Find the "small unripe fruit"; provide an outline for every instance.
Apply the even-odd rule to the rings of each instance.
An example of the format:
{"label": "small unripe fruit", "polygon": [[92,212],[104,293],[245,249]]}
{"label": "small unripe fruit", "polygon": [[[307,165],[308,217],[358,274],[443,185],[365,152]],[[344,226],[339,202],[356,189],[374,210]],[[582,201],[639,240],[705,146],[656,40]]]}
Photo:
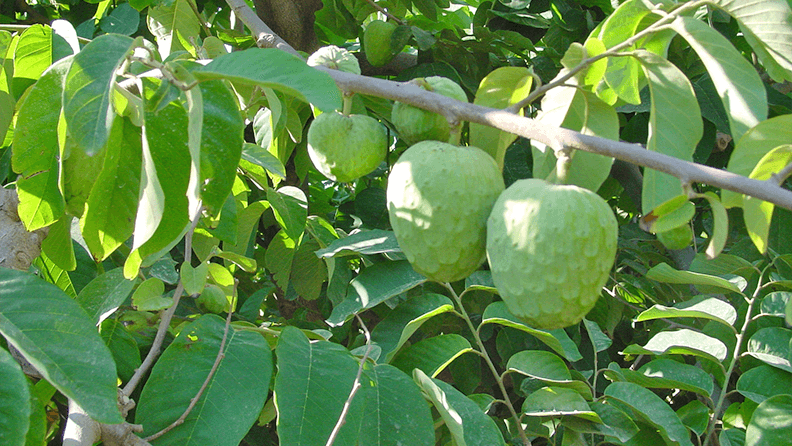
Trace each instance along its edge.
{"label": "small unripe fruit", "polygon": [[230,304],[223,290],[219,287],[210,283],[204,289],[200,295],[196,299],[196,305],[203,311],[218,314],[226,312],[230,309]]}
{"label": "small unripe fruit", "polygon": [[[442,115],[396,101],[392,109],[391,120],[398,131],[401,138],[409,144],[414,144],[421,141],[431,140],[447,142],[450,135],[450,127],[446,118]],[[467,97],[463,89],[450,79],[438,76],[434,76],[423,79],[419,78],[412,80],[424,89],[467,103]]]}
{"label": "small unripe fruit", "polygon": [[580,322],[596,302],[614,263],[617,243],[618,225],[611,208],[600,196],[586,189],[568,185],[553,185],[539,179],[529,179],[516,181],[497,199],[487,223],[487,254],[494,283],[510,312],[533,327],[547,330],[565,327]]}
{"label": "small unripe fruit", "polygon": [[310,66],[321,66],[345,72],[361,75],[361,72],[357,58],[347,50],[333,45],[329,45],[321,48],[315,52],[308,58],[307,63]]}
{"label": "small unripe fruit", "polygon": [[388,179],[387,198],[390,222],[400,247],[415,270],[433,280],[440,282],[451,282],[465,278],[478,268],[485,259],[486,222],[493,204],[504,188],[501,172],[492,157],[476,147],[461,147],[437,141],[425,141],[414,145],[406,150],[395,165]]}
{"label": "small unripe fruit", "polygon": [[686,224],[667,231],[657,233],[656,235],[658,240],[669,250],[680,250],[686,248],[691,244],[693,237],[693,232],[689,225]]}
{"label": "small unripe fruit", "polygon": [[345,116],[337,112],[327,112],[318,116],[311,125],[307,134],[308,152],[310,158],[316,169],[329,179],[340,182],[349,182],[368,174],[375,170],[385,160],[388,144],[386,130],[376,119],[363,115],[353,115]]}
{"label": "small unripe fruit", "polygon": [[392,60],[397,53],[401,51],[401,48],[396,49],[392,48],[392,37],[398,26],[392,22],[387,22],[380,20],[374,20],[368,24],[365,30],[363,38],[363,47],[366,58],[372,66],[383,66]]}

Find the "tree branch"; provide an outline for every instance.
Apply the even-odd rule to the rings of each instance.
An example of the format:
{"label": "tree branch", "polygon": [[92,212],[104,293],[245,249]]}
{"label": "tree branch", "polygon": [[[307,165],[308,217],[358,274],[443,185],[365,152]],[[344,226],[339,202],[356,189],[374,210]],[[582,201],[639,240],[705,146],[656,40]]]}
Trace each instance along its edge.
{"label": "tree branch", "polygon": [[[485,125],[543,143],[557,151],[566,148],[576,149],[608,156],[670,174],[689,182],[697,182],[748,195],[773,203],[788,210],[792,210],[792,191],[784,189],[771,181],[755,180],[720,169],[686,161],[646,149],[639,145],[590,136],[566,129],[554,127],[506,111],[460,102],[433,92],[428,92],[415,85],[362,76],[321,67],[315,67],[326,72],[334,79],[341,90],[374,96],[404,102],[431,111],[442,114],[451,120],[467,121]],[[233,7],[239,8],[240,19],[257,35],[266,34],[269,29],[246,4],[239,6],[240,0],[225,0]],[[242,14],[245,9],[251,14]]]}

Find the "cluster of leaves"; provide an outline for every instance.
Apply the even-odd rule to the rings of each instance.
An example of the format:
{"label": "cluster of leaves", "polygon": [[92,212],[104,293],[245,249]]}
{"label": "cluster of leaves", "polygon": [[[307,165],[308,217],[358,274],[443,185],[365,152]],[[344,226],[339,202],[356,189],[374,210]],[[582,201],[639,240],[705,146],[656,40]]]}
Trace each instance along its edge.
{"label": "cluster of leaves", "polygon": [[[5,348],[0,349],[0,444],[40,444],[57,437],[65,422],[47,415],[75,402],[98,423],[119,423],[117,380],[138,406],[126,417],[152,435],[166,429],[199,397],[183,423],[152,440],[152,444],[268,445],[361,444],[466,445],[531,444],[668,444],[781,445],[792,437],[792,329],[792,238],[789,212],[738,193],[720,193],[647,168],[637,184],[610,175],[613,158],[579,151],[572,158],[566,180],[596,191],[609,200],[621,221],[619,251],[613,275],[595,308],[580,325],[552,331],[535,330],[508,313],[485,269],[456,284],[429,283],[406,262],[388,223],[385,193],[388,170],[405,146],[389,122],[392,101],[373,96],[354,95],[353,112],[375,116],[392,131],[388,164],[352,184],[337,184],[322,177],[311,165],[304,140],[313,109],[338,110],[343,97],[330,76],[277,49],[253,49],[254,38],[233,26],[228,5],[190,0],[103,2],[94,7],[82,1],[42,3],[31,10],[56,21],[14,32],[0,30],[0,177],[20,195],[19,217],[29,230],[50,230],[30,272],[0,270],[0,343],[21,353],[46,379],[27,379]],[[396,81],[439,74],[459,82],[476,104],[500,108],[518,105],[536,85],[559,84],[524,110],[541,121],[599,137],[645,143],[648,149],[766,180],[790,162],[790,97],[776,89],[792,77],[792,13],[785,1],[658,3],[629,0],[614,9],[610,2],[522,1],[449,2],[444,0],[326,0],[315,18],[320,41],[357,51],[366,22],[377,17],[373,3],[402,20],[393,45],[415,55],[416,64],[395,76]],[[473,123],[464,130],[463,141],[485,149],[498,160],[508,184],[521,177],[555,178],[556,156],[543,145]],[[695,246],[669,253],[650,233],[691,225]],[[147,376],[137,373],[160,333],[166,348]],[[717,132],[730,135],[734,143],[714,151]]]}

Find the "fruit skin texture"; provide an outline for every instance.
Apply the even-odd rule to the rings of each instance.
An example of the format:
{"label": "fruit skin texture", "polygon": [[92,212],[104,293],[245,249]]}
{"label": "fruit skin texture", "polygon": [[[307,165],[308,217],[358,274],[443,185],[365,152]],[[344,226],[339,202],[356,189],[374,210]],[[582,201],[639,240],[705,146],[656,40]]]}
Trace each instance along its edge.
{"label": "fruit skin texture", "polygon": [[680,250],[686,248],[691,244],[693,237],[693,232],[688,224],[663,232],[658,232],[656,235],[658,240],[669,250]]}
{"label": "fruit skin texture", "polygon": [[566,327],[579,322],[595,304],[613,266],[617,246],[618,224],[608,204],[594,192],[576,186],[553,185],[539,179],[528,179],[515,182],[499,197],[487,222],[487,254],[494,283],[510,312],[533,327],[547,330]]}
{"label": "fruit skin texture", "polygon": [[361,74],[359,63],[356,57],[346,49],[340,48],[334,45],[330,45],[321,48],[315,52],[308,58],[307,63],[310,66],[323,66],[345,72],[356,74]]}
{"label": "fruit skin texture", "polygon": [[390,222],[400,247],[415,270],[433,280],[440,282],[451,282],[465,278],[478,268],[485,260],[486,221],[493,204],[504,188],[501,172],[492,157],[476,147],[461,147],[437,141],[425,141],[414,145],[406,150],[395,165],[388,179],[387,198]]}
{"label": "fruit skin texture", "polygon": [[[402,138],[409,144],[414,144],[421,141],[432,140],[447,142],[450,135],[450,127],[446,118],[442,115],[399,102],[395,102],[392,111],[391,120]],[[415,79],[411,82],[416,83],[425,89],[467,103],[467,97],[463,89],[457,84],[448,78],[437,76]]]}
{"label": "fruit skin texture", "polygon": [[397,28],[397,25],[391,22],[387,22],[380,20],[374,20],[368,24],[365,30],[363,38],[363,44],[366,58],[372,66],[383,66],[392,60],[398,51],[394,51],[391,47],[391,39],[393,34]]}
{"label": "fruit skin texture", "polygon": [[308,130],[307,139],[309,156],[315,167],[326,177],[337,182],[349,182],[368,174],[375,170],[385,160],[388,144],[386,130],[376,119],[363,115],[353,115],[345,116],[337,112],[326,112],[318,116],[313,122]]}

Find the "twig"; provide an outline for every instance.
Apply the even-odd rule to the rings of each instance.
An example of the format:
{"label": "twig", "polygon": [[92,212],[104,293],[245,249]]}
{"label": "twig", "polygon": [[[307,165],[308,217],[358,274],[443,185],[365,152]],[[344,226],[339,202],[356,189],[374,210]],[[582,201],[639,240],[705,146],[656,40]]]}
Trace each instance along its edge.
{"label": "twig", "polygon": [[404,23],[401,19],[391,14],[386,10],[380,6],[373,0],[366,0],[369,4],[390,19],[396,22],[401,25],[405,24]]}
{"label": "twig", "polygon": [[[124,394],[128,396],[132,394],[144,375],[152,367],[155,360],[159,354],[166,334],[183,292],[185,288],[180,280],[173,294],[173,304],[163,314],[155,338],[149,351],[141,366],[137,368],[134,374],[127,383],[123,389]],[[191,226],[185,236],[185,262],[190,263],[192,255],[192,237],[202,214],[200,208],[191,224]]]}
{"label": "twig", "polygon": [[325,446],[332,446],[341,428],[346,421],[346,417],[351,405],[351,403],[355,395],[361,387],[360,378],[361,378],[363,369],[372,348],[371,335],[365,324],[360,316],[356,314],[355,316],[359,323],[365,335],[367,348],[363,356],[360,361],[356,377],[353,383],[353,386],[347,399],[344,404],[341,414],[329,437]]}
{"label": "twig", "polygon": [[792,173],[792,163],[785,166],[782,170],[772,175],[771,179],[777,183],[780,187],[784,182]]}
{"label": "twig", "polygon": [[[792,211],[792,192],[765,181],[755,180],[723,170],[683,160],[657,152],[647,150],[640,145],[610,140],[544,124],[505,110],[495,109],[458,101],[433,92],[429,92],[409,83],[402,83],[347,73],[322,67],[315,67],[330,74],[342,91],[348,91],[408,103],[423,109],[444,115],[448,118],[476,123],[495,128],[557,148],[570,148],[617,158],[638,165],[654,169],[681,178],[752,196],[775,204]],[[238,5],[240,18],[256,34],[271,31],[242,0],[226,0],[231,6]],[[246,9],[250,14],[243,14]]]}
{"label": "twig", "polygon": [[[145,441],[152,441],[160,437],[180,425],[183,424],[189,414],[197,404],[205,390],[211,381],[225,355],[225,344],[226,344],[235,302],[234,302],[228,312],[225,323],[224,331],[217,356],[206,378],[201,387],[196,394],[191,400],[188,406],[180,417],[168,426],[160,431],[146,438]],[[233,293],[236,295],[236,288]]]}
{"label": "twig", "polygon": [[226,0],[226,2],[232,9],[234,13],[253,33],[257,38],[257,43],[258,47],[275,48],[279,49],[302,58],[302,56],[290,45],[284,40],[272,31],[243,0]]}
{"label": "twig", "polygon": [[444,283],[443,286],[449,290],[459,308],[460,313],[467,324],[475,339],[481,354],[488,366],[492,374],[495,379],[504,398],[504,402],[515,422],[518,434],[522,441],[524,446],[531,446],[531,442],[528,438],[522,426],[520,417],[517,413],[505,387],[502,377],[498,372],[488,353],[484,344],[477,330],[464,307],[461,298],[449,283]]}

